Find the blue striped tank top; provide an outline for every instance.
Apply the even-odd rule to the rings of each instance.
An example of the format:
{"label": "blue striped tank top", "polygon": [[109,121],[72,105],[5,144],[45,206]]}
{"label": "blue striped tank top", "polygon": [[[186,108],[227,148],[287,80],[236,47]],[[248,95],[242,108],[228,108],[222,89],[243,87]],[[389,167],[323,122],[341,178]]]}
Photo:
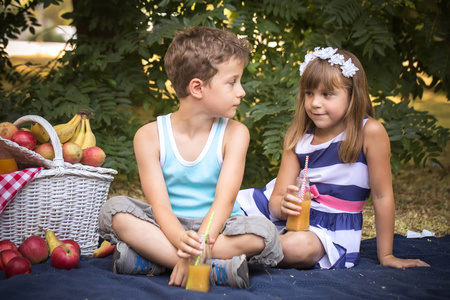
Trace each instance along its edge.
{"label": "blue striped tank top", "polygon": [[[320,203],[335,209],[351,212],[359,212],[363,210],[364,205],[370,194],[370,186],[368,168],[366,160],[362,148],[356,162],[351,164],[343,163],[339,158],[339,146],[344,141],[346,132],[345,131],[329,141],[318,145],[311,145],[314,134],[305,134],[297,144],[295,151],[299,160],[302,170],[299,176],[303,176],[306,156],[309,156],[307,175],[310,180],[311,193],[315,194],[315,200]],[[366,118],[363,124],[368,120]]]}

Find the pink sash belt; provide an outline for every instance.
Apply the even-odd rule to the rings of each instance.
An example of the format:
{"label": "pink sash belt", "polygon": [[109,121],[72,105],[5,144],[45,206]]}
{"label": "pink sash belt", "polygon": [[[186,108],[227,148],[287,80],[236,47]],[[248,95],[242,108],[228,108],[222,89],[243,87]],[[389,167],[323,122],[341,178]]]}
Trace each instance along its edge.
{"label": "pink sash belt", "polygon": [[361,201],[349,201],[340,199],[327,195],[321,195],[317,189],[318,188],[314,185],[310,187],[311,194],[313,195],[314,199],[320,203],[335,209],[352,212],[361,212],[363,209],[366,201],[365,200]]}

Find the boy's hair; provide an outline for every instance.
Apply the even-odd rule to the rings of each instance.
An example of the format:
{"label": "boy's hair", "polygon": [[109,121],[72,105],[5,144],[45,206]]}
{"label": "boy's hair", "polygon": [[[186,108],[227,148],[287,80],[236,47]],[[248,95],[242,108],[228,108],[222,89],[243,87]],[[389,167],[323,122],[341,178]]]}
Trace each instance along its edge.
{"label": "boy's hair", "polygon": [[211,79],[217,72],[217,65],[226,61],[232,58],[238,59],[245,67],[248,63],[248,57],[251,50],[251,45],[247,40],[238,38],[235,34],[229,31],[208,27],[195,26],[189,27],[182,31],[177,32],[165,55],[164,60],[166,72],[178,97],[183,98],[189,95],[187,88],[190,82],[193,78],[197,78],[209,84]]}
{"label": "boy's hair", "polygon": [[347,61],[349,57],[354,65],[359,69],[353,77],[348,78],[343,76],[339,65],[335,65],[331,66],[327,60],[317,58],[310,62],[304,71],[299,84],[299,93],[296,112],[292,123],[287,131],[284,143],[284,148],[288,150],[294,149],[299,139],[306,133],[315,129],[314,123],[308,116],[305,109],[305,92],[316,89],[321,85],[326,90],[332,90],[341,88],[345,89],[349,98],[349,105],[346,113],[343,118],[346,131],[346,137],[340,148],[339,156],[342,161],[346,163],[352,163],[356,161],[362,148],[363,140],[363,119],[367,117],[374,117],[374,110],[369,96],[367,80],[364,70],[358,58],[348,51],[338,49],[337,53],[342,54]]}

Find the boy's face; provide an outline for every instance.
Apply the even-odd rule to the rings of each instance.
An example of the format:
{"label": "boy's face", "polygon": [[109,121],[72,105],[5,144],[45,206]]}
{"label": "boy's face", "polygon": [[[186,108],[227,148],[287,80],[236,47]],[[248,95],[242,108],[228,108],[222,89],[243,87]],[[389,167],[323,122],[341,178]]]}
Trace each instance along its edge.
{"label": "boy's face", "polygon": [[218,71],[215,76],[211,80],[209,85],[205,85],[203,89],[203,99],[202,101],[206,109],[215,117],[231,118],[235,116],[236,112],[241,100],[245,96],[245,92],[241,84],[241,80],[244,66],[239,60],[233,58],[217,66]]}

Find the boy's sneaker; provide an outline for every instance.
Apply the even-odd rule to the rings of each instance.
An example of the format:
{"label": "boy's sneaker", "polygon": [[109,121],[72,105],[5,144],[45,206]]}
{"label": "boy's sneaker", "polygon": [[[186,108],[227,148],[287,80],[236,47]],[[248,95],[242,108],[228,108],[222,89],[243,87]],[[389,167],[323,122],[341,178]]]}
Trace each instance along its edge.
{"label": "boy's sneaker", "polygon": [[149,261],[144,258],[138,254],[130,247],[126,243],[122,242],[118,242],[116,246],[115,251],[113,255],[113,272],[118,274],[137,275],[158,275],[165,272],[165,268]]}
{"label": "boy's sneaker", "polygon": [[241,254],[243,255],[233,257],[232,259],[226,260],[214,259],[210,259],[204,262],[211,265],[210,282],[213,285],[227,285],[232,287],[241,288],[249,288],[249,277],[248,266],[245,254]]}

